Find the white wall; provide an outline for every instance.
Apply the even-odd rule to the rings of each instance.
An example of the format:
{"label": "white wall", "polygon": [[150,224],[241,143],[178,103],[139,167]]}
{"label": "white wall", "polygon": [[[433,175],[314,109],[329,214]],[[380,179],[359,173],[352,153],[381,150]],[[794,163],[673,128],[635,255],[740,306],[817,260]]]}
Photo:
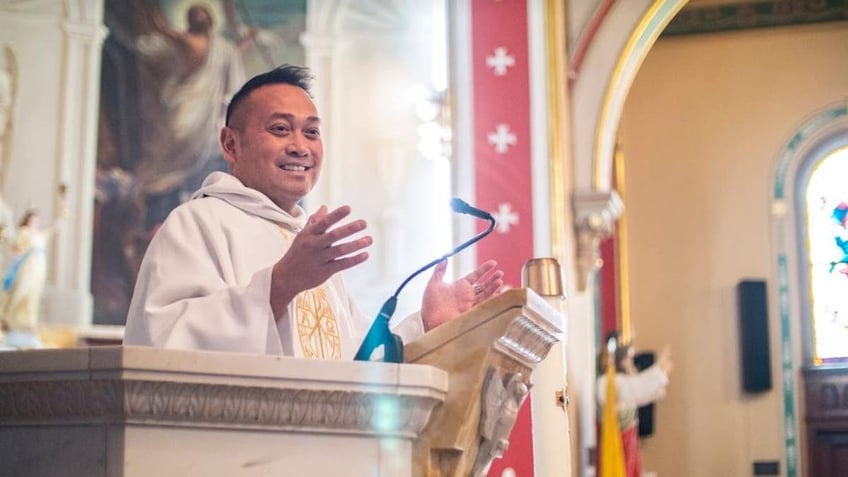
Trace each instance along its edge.
{"label": "white wall", "polygon": [[[644,468],[666,476],[750,475],[753,460],[781,460],[781,470],[785,472],[783,407],[780,366],[780,327],[775,300],[777,287],[770,223],[770,189],[779,152],[804,119],[832,102],[844,100],[848,73],[848,28],[844,23],[667,38],[661,38],[648,55],[630,92],[621,126],[626,168],[626,210],[629,234],[631,306],[637,348],[655,349],[670,343],[676,363],[667,397],[656,409],[656,435],[643,442]],[[744,395],[741,390],[739,344],[735,286],[743,278],[766,278],[770,296],[770,326],[773,390],[759,395]]]}
{"label": "white wall", "polygon": [[[443,47],[447,40],[445,4],[439,0],[416,2],[377,2],[361,0],[350,2],[312,1],[309,5],[308,30],[304,37],[308,64],[316,74],[316,100],[325,122],[326,160],[319,185],[306,199],[308,212],[324,204],[335,207],[345,204],[352,206],[352,215],[368,221],[367,233],[375,237],[368,262],[345,273],[346,284],[365,314],[375,316],[381,305],[411,272],[448,251],[451,246],[450,178],[451,166],[447,158],[435,161],[425,158],[418,149],[420,120],[415,111],[420,92],[434,92],[447,81],[447,58]],[[396,316],[403,316],[420,308],[420,297],[431,273],[427,272],[409,284],[401,294]]]}

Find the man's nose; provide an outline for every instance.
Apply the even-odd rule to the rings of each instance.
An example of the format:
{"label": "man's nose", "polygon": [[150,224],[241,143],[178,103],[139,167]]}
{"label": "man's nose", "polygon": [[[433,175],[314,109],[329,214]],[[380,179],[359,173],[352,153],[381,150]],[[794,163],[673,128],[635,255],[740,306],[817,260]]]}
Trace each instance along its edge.
{"label": "man's nose", "polygon": [[302,157],[306,156],[308,154],[308,150],[305,144],[304,138],[299,135],[294,135],[291,140],[286,146],[286,153],[291,156]]}

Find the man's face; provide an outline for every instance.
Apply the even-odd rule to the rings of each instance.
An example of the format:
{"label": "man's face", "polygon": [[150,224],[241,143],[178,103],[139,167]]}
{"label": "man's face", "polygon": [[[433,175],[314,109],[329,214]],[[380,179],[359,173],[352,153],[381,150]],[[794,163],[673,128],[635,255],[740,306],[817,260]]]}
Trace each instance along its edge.
{"label": "man's face", "polygon": [[270,84],[252,91],[234,111],[229,127],[225,127],[221,133],[221,142],[225,158],[229,164],[231,173],[249,187],[262,192],[282,209],[291,213],[296,205],[314,186],[319,176],[323,158],[323,146],[320,130],[320,122],[315,105],[306,92],[298,87],[286,84]]}
{"label": "man's face", "polygon": [[199,33],[204,33],[209,31],[212,26],[212,19],[211,14],[206,7],[199,5],[191,6],[187,13],[187,22],[189,27],[189,31]]}

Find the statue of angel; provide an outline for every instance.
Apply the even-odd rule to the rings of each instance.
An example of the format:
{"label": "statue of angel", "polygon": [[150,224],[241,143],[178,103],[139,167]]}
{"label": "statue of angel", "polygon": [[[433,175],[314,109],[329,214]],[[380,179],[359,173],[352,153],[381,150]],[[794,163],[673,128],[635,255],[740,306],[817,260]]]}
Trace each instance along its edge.
{"label": "statue of angel", "polygon": [[480,422],[479,429],[481,441],[471,475],[475,477],[486,475],[494,459],[502,456],[509,444],[509,435],[515,423],[519,409],[529,391],[529,386],[524,382],[521,373],[507,373],[502,379],[495,368],[489,368],[481,396],[482,401]]}
{"label": "statue of angel", "polygon": [[35,209],[29,209],[22,218],[11,244],[13,257],[3,280],[2,287],[3,293],[0,299],[0,323],[5,334],[5,346],[15,348],[38,348],[42,346],[38,333],[38,323],[39,307],[46,279],[47,260],[46,255],[46,242],[58,229],[67,214],[65,185],[61,185],[59,192],[61,202],[59,216],[53,223],[46,227],[39,227],[39,212]]}

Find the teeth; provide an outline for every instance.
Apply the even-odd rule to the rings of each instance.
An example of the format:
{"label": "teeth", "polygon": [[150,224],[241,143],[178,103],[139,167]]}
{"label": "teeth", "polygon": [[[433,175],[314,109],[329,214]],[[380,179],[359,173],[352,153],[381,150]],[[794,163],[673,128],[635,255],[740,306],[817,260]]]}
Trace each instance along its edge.
{"label": "teeth", "polygon": [[307,170],[308,169],[306,166],[296,165],[291,165],[287,164],[280,167],[283,168],[281,169],[288,171],[298,171],[302,172]]}

